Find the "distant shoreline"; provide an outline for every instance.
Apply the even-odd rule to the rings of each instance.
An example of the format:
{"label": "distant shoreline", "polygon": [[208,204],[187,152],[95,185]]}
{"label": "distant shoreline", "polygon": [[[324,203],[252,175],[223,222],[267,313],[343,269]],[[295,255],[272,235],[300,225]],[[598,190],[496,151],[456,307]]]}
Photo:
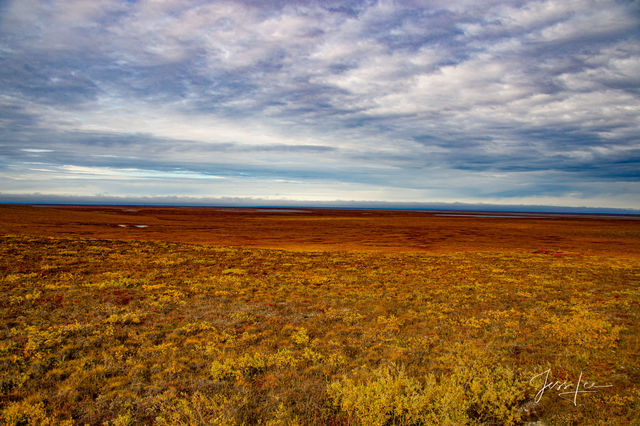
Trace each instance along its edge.
{"label": "distant shoreline", "polygon": [[309,210],[346,210],[423,212],[454,217],[481,217],[516,218],[523,217],[534,218],[529,215],[573,215],[582,216],[589,215],[636,218],[640,220],[640,210],[632,209],[585,207],[542,206],[483,205],[465,204],[441,204],[430,206],[407,206],[400,203],[391,203],[384,205],[348,204],[324,205],[320,203],[282,204],[235,204],[231,203],[209,204],[142,202],[44,202],[10,201],[0,200],[0,205],[88,207],[157,208],[186,208],[220,209],[257,210],[265,212],[286,213],[300,213]]}

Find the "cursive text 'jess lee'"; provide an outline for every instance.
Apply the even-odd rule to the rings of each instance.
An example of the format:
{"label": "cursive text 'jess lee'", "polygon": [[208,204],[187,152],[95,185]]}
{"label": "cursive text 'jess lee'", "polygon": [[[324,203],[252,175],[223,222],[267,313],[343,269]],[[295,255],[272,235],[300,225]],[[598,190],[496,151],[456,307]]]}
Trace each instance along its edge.
{"label": "cursive text 'jess lee'", "polygon": [[[577,395],[581,393],[596,393],[602,388],[608,388],[614,385],[598,385],[596,382],[582,381],[582,370],[580,373],[577,383],[575,383],[568,381],[550,381],[551,369],[547,369],[547,370],[531,378],[530,383],[532,384],[535,379],[544,375],[544,383],[535,396],[534,403],[538,403],[544,394],[545,391],[555,389],[561,398],[566,399],[568,395],[573,395],[573,402],[574,406],[577,406]],[[569,391],[566,389],[572,389]]]}

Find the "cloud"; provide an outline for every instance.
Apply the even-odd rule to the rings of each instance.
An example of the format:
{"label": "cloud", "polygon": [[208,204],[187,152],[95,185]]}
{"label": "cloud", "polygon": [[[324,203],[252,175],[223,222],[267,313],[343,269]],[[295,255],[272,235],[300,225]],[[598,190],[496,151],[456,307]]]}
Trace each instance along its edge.
{"label": "cloud", "polygon": [[[406,197],[406,201],[467,200],[480,195],[491,198],[551,197],[560,204],[577,198],[592,206],[601,203],[637,205],[640,131],[640,19],[637,1],[591,0],[553,1],[417,1],[407,2],[281,1],[273,2],[237,1],[19,1],[5,2],[0,13],[0,169],[7,178],[0,191],[60,191],[60,181],[46,178],[54,172],[73,193],[91,195],[88,191],[116,193],[130,191],[119,175],[141,180],[137,192],[156,182],[155,192],[184,191],[210,196],[243,196],[258,191],[308,197],[298,186],[305,183],[324,197]],[[223,176],[238,183],[223,188],[220,181],[208,187],[193,176]],[[96,171],[91,187],[85,183],[90,173],[76,173],[83,168]]]}

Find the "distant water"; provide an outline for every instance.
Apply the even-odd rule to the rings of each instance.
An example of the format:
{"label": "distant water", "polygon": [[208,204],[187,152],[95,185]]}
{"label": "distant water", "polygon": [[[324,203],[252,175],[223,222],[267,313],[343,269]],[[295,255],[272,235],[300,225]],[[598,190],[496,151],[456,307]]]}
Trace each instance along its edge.
{"label": "distant water", "polygon": [[267,212],[288,213],[309,213],[311,212],[305,210],[291,209],[273,209],[267,208],[261,209],[263,208],[259,209],[255,209],[255,211],[262,212]]}
{"label": "distant water", "polygon": [[434,216],[462,217],[472,217],[495,218],[526,218],[531,219],[529,218],[545,219],[552,218],[549,216],[543,216],[521,215],[501,215],[495,214],[497,215],[481,214],[434,214]]}

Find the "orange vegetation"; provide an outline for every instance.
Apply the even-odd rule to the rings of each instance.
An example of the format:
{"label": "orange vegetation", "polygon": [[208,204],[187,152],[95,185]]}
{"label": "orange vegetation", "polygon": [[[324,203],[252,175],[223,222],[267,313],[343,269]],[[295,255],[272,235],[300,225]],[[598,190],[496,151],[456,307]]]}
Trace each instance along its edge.
{"label": "orange vegetation", "polygon": [[512,218],[441,216],[432,212],[333,210],[275,211],[267,209],[0,206],[0,424],[183,425],[229,424],[414,425],[591,424],[638,424],[640,420],[640,221],[632,217],[546,215]]}
{"label": "orange vegetation", "polygon": [[[636,257],[640,256],[640,216],[616,216],[504,213],[470,213],[466,216],[456,216],[461,213],[375,210],[292,209],[274,209],[72,206],[0,206],[0,233],[12,233],[47,236],[59,236],[199,243],[240,247],[303,249],[317,249],[448,252],[509,250],[522,251],[549,250]],[[134,225],[147,225],[141,229]],[[493,215],[507,216],[502,218]]]}

